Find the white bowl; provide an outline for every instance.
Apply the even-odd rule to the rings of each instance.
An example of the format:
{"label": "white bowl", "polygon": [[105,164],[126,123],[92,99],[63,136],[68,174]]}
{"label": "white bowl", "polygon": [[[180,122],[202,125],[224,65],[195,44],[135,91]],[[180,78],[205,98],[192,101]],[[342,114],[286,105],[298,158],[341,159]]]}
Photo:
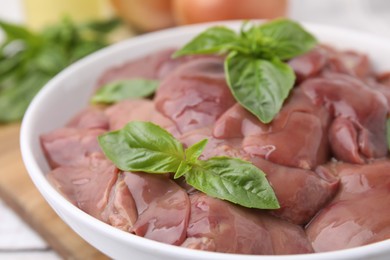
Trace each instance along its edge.
{"label": "white bowl", "polygon": [[[115,228],[96,219],[85,213],[69,202],[51,186],[45,176],[49,169],[39,142],[39,135],[63,126],[73,115],[87,105],[97,79],[102,72],[111,67],[142,56],[156,50],[174,46],[181,46],[195,35],[211,25],[210,23],[166,30],[137,37],[106,48],[87,57],[69,67],[52,79],[38,94],[32,102],[25,115],[21,130],[21,149],[24,163],[34,183],[46,200],[64,221],[85,240],[102,252],[115,259],[216,259],[238,259],[243,260],[256,259],[260,260],[271,259],[276,260],[301,259],[390,259],[390,240],[356,248],[331,252],[305,255],[279,256],[261,256],[214,253],[183,248],[160,243],[130,234]],[[375,63],[375,70],[390,70],[390,40],[369,34],[355,32],[350,30],[318,25],[306,24],[305,27],[315,35],[322,42],[341,48],[347,48],[365,52],[370,56]],[[239,29],[241,22],[224,22],[224,24],[234,29]]]}

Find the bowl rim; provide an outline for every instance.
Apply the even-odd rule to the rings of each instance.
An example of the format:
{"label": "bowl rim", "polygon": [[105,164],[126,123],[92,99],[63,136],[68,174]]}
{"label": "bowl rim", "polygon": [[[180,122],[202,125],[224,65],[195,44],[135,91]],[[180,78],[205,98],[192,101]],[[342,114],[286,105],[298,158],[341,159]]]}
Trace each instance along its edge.
{"label": "bowl rim", "polygon": [[[46,99],[51,90],[55,88],[65,79],[77,72],[82,67],[95,62],[101,58],[131,47],[143,44],[141,43],[162,38],[174,38],[175,35],[202,30],[214,25],[223,25],[232,28],[237,29],[242,22],[240,19],[233,21],[223,21],[176,27],[146,34],[125,40],[107,47],[84,58],[74,63],[62,71],[49,81],[39,92],[31,102],[26,112],[21,125],[20,136],[20,146],[23,161],[28,173],[34,184],[49,204],[56,202],[63,210],[79,220],[82,224],[98,230],[103,234],[117,239],[124,243],[129,243],[144,250],[152,250],[166,256],[173,254],[178,257],[189,257],[209,259],[256,259],[290,260],[294,258],[301,259],[327,259],[331,258],[338,259],[351,259],[358,258],[362,256],[376,256],[375,252],[389,251],[390,245],[390,239],[363,246],[335,251],[310,254],[280,255],[254,255],[232,254],[212,252],[190,249],[166,244],[134,235],[118,229],[95,218],[86,213],[71,203],[54,188],[45,177],[45,173],[39,166],[32,149],[34,136],[30,133],[30,128],[34,125],[33,122],[41,102]],[[368,38],[372,41],[382,42],[390,47],[390,39],[369,33],[357,31],[350,29],[318,24],[301,22],[303,26],[313,32],[317,30],[335,33],[340,35],[347,34],[356,37],[364,37]],[[262,22],[262,20],[252,20],[256,22]],[[62,220],[68,225],[67,221]]]}

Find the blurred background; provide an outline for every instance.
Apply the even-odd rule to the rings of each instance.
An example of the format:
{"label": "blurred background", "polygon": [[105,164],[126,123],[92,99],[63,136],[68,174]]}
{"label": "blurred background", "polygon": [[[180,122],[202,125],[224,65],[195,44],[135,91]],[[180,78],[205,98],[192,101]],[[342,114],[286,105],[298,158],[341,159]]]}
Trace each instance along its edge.
{"label": "blurred background", "polygon": [[59,21],[63,15],[68,15],[78,22],[88,20],[109,18],[116,14],[115,10],[134,29],[141,31],[150,31],[178,25],[216,20],[250,18],[271,18],[281,16],[288,16],[294,19],[320,23],[331,24],[365,30],[390,36],[389,26],[390,22],[390,2],[386,0],[275,0],[244,0],[240,1],[232,0],[195,0],[191,1],[181,0],[87,0],[80,1],[74,0],[12,0],[0,0],[0,19],[26,25],[30,28],[36,30]]}
{"label": "blurred background", "polygon": [[[21,162],[19,151],[18,134],[21,119],[30,101],[43,85],[65,67],[88,54],[115,42],[144,33],[181,25],[219,20],[288,17],[300,21],[333,25],[368,32],[390,38],[390,0],[230,0],[48,0],[0,0],[0,162],[5,163],[7,167],[0,166],[0,237],[0,259],[59,259],[58,250],[61,241],[44,240],[26,225],[26,221],[43,235],[44,227],[38,228],[26,213],[25,205],[18,203],[17,187],[12,187],[7,178],[10,174],[19,174],[20,181],[29,181]],[[13,151],[17,151],[17,159],[6,157]],[[24,188],[36,191],[31,182]],[[7,138],[7,146],[1,141]],[[17,215],[9,206],[13,208],[22,218]],[[3,169],[17,169],[12,172]],[[62,257],[67,255],[61,250]],[[77,244],[77,236],[73,235]],[[72,250],[68,246],[68,254]]]}
{"label": "blurred background", "polygon": [[271,18],[279,16],[286,16],[300,20],[349,27],[390,36],[389,26],[390,22],[390,1],[386,0],[264,0],[193,0],[189,1],[185,0],[87,0],[80,1],[76,0],[0,0],[0,19],[27,25],[29,28],[37,30],[52,23],[58,22],[62,15],[69,15],[77,21],[108,18],[114,15],[116,10],[133,28],[143,31],[149,31],[184,24],[216,20],[250,18]]}

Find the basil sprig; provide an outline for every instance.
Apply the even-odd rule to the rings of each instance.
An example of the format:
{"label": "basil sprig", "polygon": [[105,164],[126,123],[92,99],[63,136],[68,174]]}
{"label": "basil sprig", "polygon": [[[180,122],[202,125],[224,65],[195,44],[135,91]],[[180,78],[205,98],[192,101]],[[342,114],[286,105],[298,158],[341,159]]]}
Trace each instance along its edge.
{"label": "basil sprig", "polygon": [[211,27],[196,37],[175,53],[172,57],[197,54],[228,54],[225,60],[225,68],[226,80],[234,97],[242,106],[253,114],[264,123],[269,123],[277,115],[294,84],[295,75],[292,69],[282,61],[304,54],[314,47],[317,42],[313,35],[304,30],[299,24],[287,19],[280,19],[259,25],[243,24],[241,31],[237,33],[230,29],[222,26]]}
{"label": "basil sprig", "polygon": [[211,196],[238,204],[250,208],[275,209],[280,207],[274,192],[262,171],[250,163],[236,158],[224,157],[215,157],[205,160],[198,160],[207,143],[207,138],[185,149],[180,142],[164,129],[150,122],[130,122],[123,129],[107,133],[99,136],[99,143],[106,156],[120,169],[124,171],[137,171],[155,174],[164,174],[168,172],[174,173],[174,179],[184,176],[188,184],[201,191]]}
{"label": "basil sprig", "polygon": [[156,80],[145,79],[139,78],[134,78],[136,79],[131,79],[115,81],[104,85],[100,88],[97,91],[94,95],[91,100],[94,103],[102,103],[109,104],[118,102],[125,99],[133,98],[142,98],[150,96],[155,92],[160,82]]}
{"label": "basil sprig", "polygon": [[45,84],[60,71],[74,62],[87,55],[108,45],[109,43],[109,34],[122,23],[117,19],[106,21],[96,21],[85,23],[76,23],[67,17],[64,17],[60,22],[44,29],[39,32],[33,31],[23,26],[5,22],[0,20],[0,32],[4,33],[4,40],[0,42],[0,124],[16,121],[21,119],[30,102],[36,94],[42,87]]}

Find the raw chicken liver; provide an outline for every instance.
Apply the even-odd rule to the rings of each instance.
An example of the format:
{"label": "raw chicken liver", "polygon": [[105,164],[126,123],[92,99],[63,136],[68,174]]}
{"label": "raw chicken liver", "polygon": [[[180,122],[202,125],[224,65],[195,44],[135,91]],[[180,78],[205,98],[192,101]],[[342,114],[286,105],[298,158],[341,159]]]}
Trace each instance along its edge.
{"label": "raw chicken liver", "polygon": [[103,73],[100,77],[98,81],[97,87],[100,87],[104,85],[115,81],[131,79],[135,78],[158,79],[163,79],[170,73],[179,66],[189,61],[195,60],[204,57],[202,56],[186,56],[175,59],[171,58],[172,54],[177,50],[173,48],[170,48],[157,51],[154,53],[148,55],[125,63],[112,68]]}
{"label": "raw chicken liver", "polygon": [[108,124],[108,119],[106,115],[104,113],[103,108],[95,107],[91,106],[81,111],[69,121],[66,125],[66,127],[73,128],[89,129],[96,128],[101,129],[108,130],[109,125]]}
{"label": "raw chicken liver", "polygon": [[298,226],[268,215],[264,212],[251,210],[217,199],[213,198],[201,193],[196,193],[190,196],[191,202],[191,215],[187,232],[187,238],[182,245],[189,248],[228,253],[255,254],[263,255],[266,254],[288,254],[311,253],[312,249],[306,237],[302,228]]}
{"label": "raw chicken liver", "polygon": [[155,98],[156,106],[157,110],[174,122],[181,133],[213,125],[220,115],[227,109],[235,103],[226,82],[224,72],[222,57],[205,57],[205,58],[192,61],[181,66],[166,77],[161,83]]}
{"label": "raw chicken liver", "polygon": [[183,242],[186,236],[186,232],[190,211],[190,203],[187,193],[181,187],[166,176],[157,175],[153,175],[145,173],[139,173],[125,172],[125,181],[134,199],[138,214],[138,219],[131,231],[138,235],[158,241],[170,244],[179,245]]}
{"label": "raw chicken liver", "polygon": [[[226,82],[223,64],[224,57],[201,55],[171,59],[174,49],[162,50],[108,70],[100,78],[97,87],[113,81],[135,78],[158,79],[160,85],[153,99],[127,99],[107,107],[90,107],[77,114],[66,126],[41,136],[41,144],[52,170],[47,176],[54,186],[71,202],[89,214],[119,229],[160,242],[196,249],[228,253],[257,254],[297,254],[330,251],[363,245],[390,238],[390,165],[386,137],[386,123],[390,107],[390,73],[376,76],[367,55],[351,51],[339,51],[320,44],[311,51],[288,62],[295,72],[298,80],[282,108],[271,123],[265,124],[237,103],[233,97]],[[187,184],[184,176],[174,181],[172,172],[160,175],[137,172],[120,172],[101,152],[97,137],[105,132],[120,129],[132,121],[147,121],[160,125],[187,147],[208,138],[208,144],[198,159],[203,160],[216,156],[229,156],[249,161],[264,172],[279,201],[280,208],[275,210],[250,209],[205,195]]]}
{"label": "raw chicken liver", "polygon": [[314,249],[317,252],[331,251],[359,246],[390,238],[390,209],[389,205],[390,199],[390,160],[379,160],[366,165],[357,165],[342,163],[334,163],[325,167],[321,167],[320,171],[329,171],[338,176],[341,181],[340,190],[337,195],[309,224],[306,231]]}
{"label": "raw chicken liver", "polygon": [[102,214],[107,204],[110,191],[117,179],[118,170],[102,153],[94,153],[87,158],[84,165],[64,166],[59,167],[50,172],[47,176],[55,188],[59,191],[75,205],[87,213],[101,220],[104,220]]}
{"label": "raw chicken liver", "polygon": [[87,129],[65,128],[61,128],[41,136],[41,145],[51,167],[54,168],[60,166],[67,166],[83,164],[88,160],[89,155],[95,152],[101,152],[101,149],[98,143],[97,137],[105,132],[103,129]]}
{"label": "raw chicken liver", "polygon": [[108,118],[110,130],[118,130],[124,127],[128,122],[135,121],[148,121],[158,125],[164,128],[170,132],[175,136],[179,134],[174,124],[171,120],[164,116],[156,110],[154,102],[150,100],[138,99],[133,100],[124,100],[117,103],[111,106],[105,110],[105,113]]}
{"label": "raw chicken liver", "polygon": [[319,174],[311,170],[284,166],[277,164],[256,156],[252,156],[245,152],[241,147],[242,139],[236,137],[228,139],[217,139],[212,136],[209,128],[197,130],[192,131],[181,137],[181,140],[187,147],[206,138],[209,140],[207,145],[200,158],[205,159],[215,156],[226,156],[240,158],[251,162],[265,173],[268,180],[272,186],[278,199],[281,209],[271,211],[273,214],[296,224],[305,224],[334,196],[337,191],[338,185],[338,179],[331,175]]}
{"label": "raw chicken liver", "polygon": [[330,122],[329,114],[325,108],[314,105],[299,89],[293,91],[291,95],[278,115],[270,124],[265,124],[261,122],[253,115],[237,104],[225,112],[219,119],[214,126],[213,134],[217,139],[243,138],[242,148],[246,153],[252,157],[260,157],[282,165],[307,169],[311,169],[327,161],[329,157],[329,146],[327,136],[328,127]]}
{"label": "raw chicken liver", "polygon": [[329,133],[329,139],[334,155],[339,159],[347,162],[363,164],[369,159],[384,157],[387,153],[386,134],[386,123],[388,107],[386,98],[380,92],[371,89],[361,81],[348,75],[338,74],[329,74],[327,77],[310,79],[306,80],[303,84],[299,86],[308,97],[310,97],[314,104],[320,105],[326,107],[332,114],[335,119],[332,123]]}

